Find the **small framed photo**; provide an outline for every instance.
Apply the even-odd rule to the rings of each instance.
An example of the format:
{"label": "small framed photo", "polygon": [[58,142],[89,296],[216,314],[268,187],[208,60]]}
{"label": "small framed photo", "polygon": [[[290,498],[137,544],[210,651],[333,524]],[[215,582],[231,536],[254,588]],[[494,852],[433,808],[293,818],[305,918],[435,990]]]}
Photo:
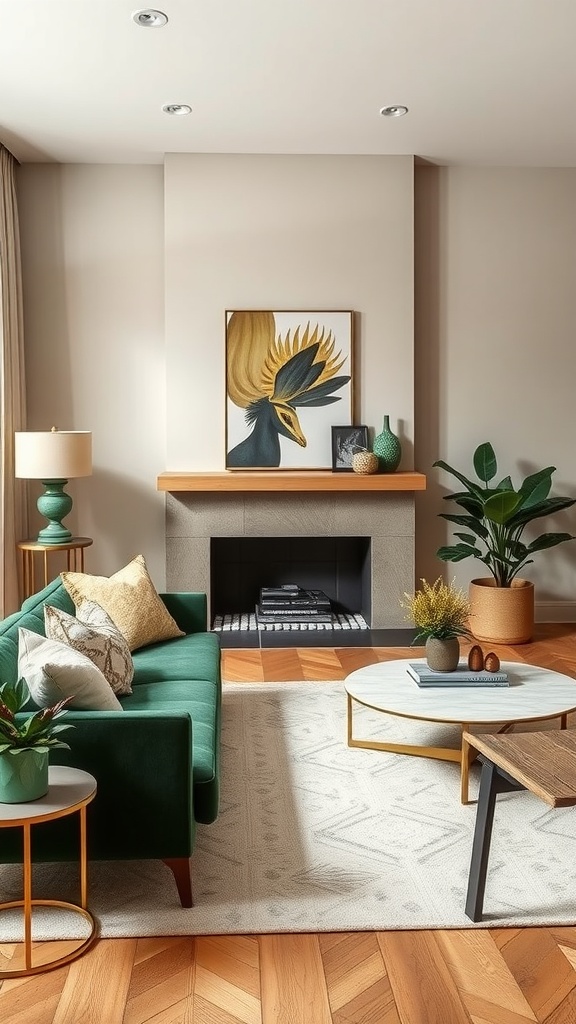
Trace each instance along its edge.
{"label": "small framed photo", "polygon": [[353,472],[352,461],[353,455],[357,452],[368,449],[368,427],[364,425],[355,426],[332,426],[332,472]]}

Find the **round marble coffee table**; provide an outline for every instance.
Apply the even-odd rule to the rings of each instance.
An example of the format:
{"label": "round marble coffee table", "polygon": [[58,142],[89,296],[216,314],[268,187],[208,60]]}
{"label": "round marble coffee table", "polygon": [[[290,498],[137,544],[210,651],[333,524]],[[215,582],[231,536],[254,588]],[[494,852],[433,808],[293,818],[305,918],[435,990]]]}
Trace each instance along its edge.
{"label": "round marble coffee table", "polygon": [[356,670],[347,677],[344,684],[347,695],[347,729],[349,746],[453,761],[461,765],[461,802],[468,803],[469,768],[477,753],[462,737],[459,749],[359,739],[353,737],[353,702],[390,715],[436,723],[459,725],[462,734],[479,726],[493,727],[491,731],[504,732],[521,722],[533,722],[558,718],[562,729],[566,728],[566,715],[576,709],[576,679],[538,666],[503,661],[501,668],[508,673],[509,685],[498,687],[446,687],[420,688],[406,670],[408,661],[424,663],[424,659],[413,658],[379,663]]}

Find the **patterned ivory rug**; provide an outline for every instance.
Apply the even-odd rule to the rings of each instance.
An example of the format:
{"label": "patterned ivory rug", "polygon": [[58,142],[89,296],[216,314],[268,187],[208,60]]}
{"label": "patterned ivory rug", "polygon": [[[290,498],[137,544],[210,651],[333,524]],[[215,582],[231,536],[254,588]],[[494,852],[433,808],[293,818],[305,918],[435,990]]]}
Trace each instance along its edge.
{"label": "patterned ivory rug", "polygon": [[[194,909],[181,910],[170,870],[157,862],[95,863],[90,868],[90,907],[99,919],[102,937],[197,934],[449,928],[576,923],[576,809],[552,810],[528,793],[508,794],[498,797],[483,924],[472,926],[463,911],[476,806],[459,804],[459,766],[448,762],[349,748],[346,744],[346,701],[342,683],[224,684],[222,809],[216,824],[199,827],[194,862]],[[355,734],[399,740],[458,744],[456,730],[403,721],[361,709],[355,723]],[[61,865],[35,868],[35,895],[43,898],[76,899],[76,867]],[[73,938],[80,934],[72,917],[52,910],[50,923],[37,912],[34,917],[36,938]],[[22,871],[12,865],[0,867],[0,900],[19,899]],[[0,914],[0,941],[15,941],[20,928],[11,911]],[[471,792],[475,801],[479,769],[473,766]]]}

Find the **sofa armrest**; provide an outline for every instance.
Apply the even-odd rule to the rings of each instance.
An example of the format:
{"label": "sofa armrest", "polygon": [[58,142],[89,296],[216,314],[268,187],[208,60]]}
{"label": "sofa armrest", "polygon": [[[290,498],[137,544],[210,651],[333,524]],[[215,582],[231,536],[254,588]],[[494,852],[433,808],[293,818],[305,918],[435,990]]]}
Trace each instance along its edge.
{"label": "sofa armrest", "polygon": [[[71,765],[89,772],[97,779],[97,795],[88,808],[88,846],[90,858],[103,859],[181,858],[190,856],[194,845],[195,828],[192,780],[192,747],[193,725],[190,715],[184,711],[137,711],[107,712],[69,710],[64,721],[75,728],[62,734],[62,739],[70,744],[70,750],[56,748],[50,752],[50,763]],[[34,860],[64,860],[77,858],[78,826],[73,816],[54,823],[47,823],[34,832]],[[10,843],[0,845],[0,862],[12,860],[17,849]],[[20,833],[20,829],[1,831]]]}
{"label": "sofa armrest", "polygon": [[182,631],[188,634],[207,631],[207,595],[203,593],[184,592],[182,593],[162,593],[160,596],[168,611]]}

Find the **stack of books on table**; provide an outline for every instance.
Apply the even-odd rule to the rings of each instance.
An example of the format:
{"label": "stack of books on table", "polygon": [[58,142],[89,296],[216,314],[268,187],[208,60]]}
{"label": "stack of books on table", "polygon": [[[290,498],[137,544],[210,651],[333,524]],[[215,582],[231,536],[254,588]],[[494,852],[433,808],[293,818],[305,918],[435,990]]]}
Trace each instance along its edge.
{"label": "stack of books on table", "polygon": [[478,671],[471,671],[465,662],[461,662],[456,670],[449,672],[439,672],[430,669],[426,663],[407,663],[407,674],[421,687],[445,687],[449,686],[460,687],[482,687],[505,686],[509,685],[507,672],[502,670],[496,672]]}
{"label": "stack of books on table", "polygon": [[332,623],[331,601],[323,591],[304,589],[292,583],[278,587],[263,587],[260,591],[260,599],[256,607],[256,615],[259,622],[264,623]]}

